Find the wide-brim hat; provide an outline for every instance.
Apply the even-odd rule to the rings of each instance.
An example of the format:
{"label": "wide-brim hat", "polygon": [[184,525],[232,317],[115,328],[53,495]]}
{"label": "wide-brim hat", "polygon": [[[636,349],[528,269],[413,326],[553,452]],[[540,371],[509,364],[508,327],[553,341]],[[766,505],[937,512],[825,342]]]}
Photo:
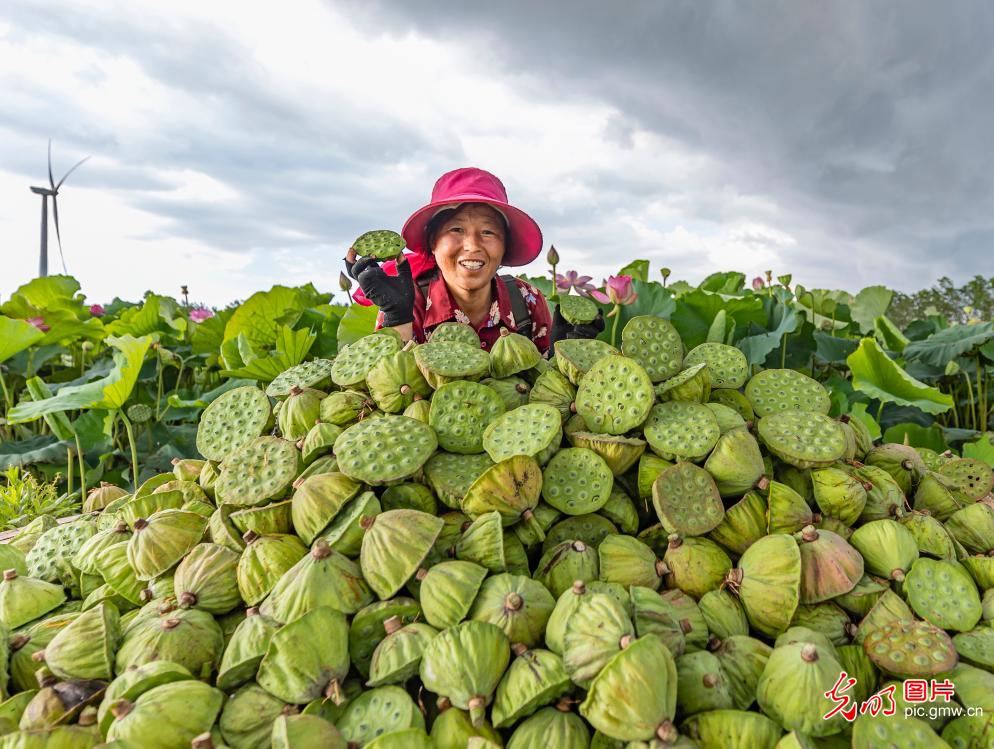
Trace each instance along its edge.
{"label": "wide-brim hat", "polygon": [[454,170],[442,175],[434,185],[429,203],[416,211],[407,219],[401,232],[409,249],[415,252],[431,254],[427,244],[426,228],[432,217],[445,208],[458,206],[467,203],[481,203],[489,205],[502,214],[508,224],[509,246],[500,264],[507,266],[523,266],[531,262],[540,254],[543,241],[540,227],[528,214],[508,203],[505,187],[496,176],[482,169],[468,167]]}

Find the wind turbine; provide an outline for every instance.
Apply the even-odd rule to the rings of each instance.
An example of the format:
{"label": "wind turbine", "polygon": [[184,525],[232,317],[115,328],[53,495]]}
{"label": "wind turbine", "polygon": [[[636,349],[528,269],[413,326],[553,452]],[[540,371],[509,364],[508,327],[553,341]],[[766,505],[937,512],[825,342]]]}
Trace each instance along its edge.
{"label": "wind turbine", "polygon": [[46,277],[48,273],[48,197],[52,198],[53,215],[61,259],[64,272],[67,272],[62,249],[57,204],[57,197],[59,190],[67,177],[90,157],[88,156],[79,161],[64,175],[60,181],[56,184],[53,177],[51,161],[51,139],[48,141],[48,173],[50,187],[43,187],[31,186],[30,190],[34,193],[42,196],[41,230],[39,277]]}

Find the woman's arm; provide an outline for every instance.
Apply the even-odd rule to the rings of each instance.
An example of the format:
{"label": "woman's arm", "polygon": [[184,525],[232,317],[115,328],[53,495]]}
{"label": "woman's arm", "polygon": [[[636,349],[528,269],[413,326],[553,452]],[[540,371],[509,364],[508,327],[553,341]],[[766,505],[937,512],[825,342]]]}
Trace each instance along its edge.
{"label": "woman's arm", "polygon": [[411,267],[402,254],[396,263],[397,276],[388,276],[375,258],[367,257],[356,259],[356,254],[351,247],[345,259],[348,272],[359,284],[366,297],[379,307],[381,326],[396,329],[405,343],[413,338],[414,303],[415,294]]}

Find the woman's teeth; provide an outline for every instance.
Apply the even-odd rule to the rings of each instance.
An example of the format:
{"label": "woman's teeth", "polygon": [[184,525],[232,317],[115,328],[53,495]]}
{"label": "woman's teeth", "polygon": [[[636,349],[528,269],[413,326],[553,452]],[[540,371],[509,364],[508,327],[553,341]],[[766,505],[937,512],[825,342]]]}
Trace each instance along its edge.
{"label": "woman's teeth", "polygon": [[462,260],[458,262],[461,266],[470,270],[477,270],[481,269],[484,265],[483,261],[467,260]]}

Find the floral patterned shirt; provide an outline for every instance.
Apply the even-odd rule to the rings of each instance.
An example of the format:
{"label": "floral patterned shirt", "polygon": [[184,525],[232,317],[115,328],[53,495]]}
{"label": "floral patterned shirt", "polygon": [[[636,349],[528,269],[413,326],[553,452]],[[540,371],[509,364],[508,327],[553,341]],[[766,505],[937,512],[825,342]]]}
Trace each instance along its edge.
{"label": "floral patterned shirt", "polygon": [[[413,324],[415,341],[422,342],[429,340],[434,329],[443,322],[452,321],[470,325],[470,319],[457,305],[440,273],[436,273],[429,281],[427,299],[423,293],[419,284],[415,283],[414,320]],[[487,317],[479,327],[473,326],[481,340],[482,348],[489,351],[498,338],[503,326],[516,333],[517,328],[508,291],[502,280],[496,276],[491,283],[491,294],[494,300]],[[547,355],[550,346],[551,314],[546,298],[537,288],[518,278],[514,278],[531,317],[532,331],[531,338],[543,355]],[[377,327],[382,325],[382,317],[378,316]]]}

